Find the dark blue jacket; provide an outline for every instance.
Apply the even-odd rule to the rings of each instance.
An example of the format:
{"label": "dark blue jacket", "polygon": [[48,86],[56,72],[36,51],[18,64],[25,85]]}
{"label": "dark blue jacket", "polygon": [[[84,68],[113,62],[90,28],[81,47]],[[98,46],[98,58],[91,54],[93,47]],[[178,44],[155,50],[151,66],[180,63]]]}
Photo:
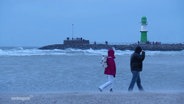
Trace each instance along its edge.
{"label": "dark blue jacket", "polygon": [[131,71],[142,71],[142,67],[143,67],[142,63],[145,57],[145,52],[141,50],[143,49],[139,46],[137,46],[134,52],[131,56],[130,63]]}

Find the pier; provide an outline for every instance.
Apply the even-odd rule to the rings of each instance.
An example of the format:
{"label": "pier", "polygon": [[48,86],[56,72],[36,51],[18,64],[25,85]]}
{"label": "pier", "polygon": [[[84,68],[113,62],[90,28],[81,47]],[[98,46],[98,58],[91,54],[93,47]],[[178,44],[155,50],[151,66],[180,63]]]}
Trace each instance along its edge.
{"label": "pier", "polygon": [[117,45],[113,44],[113,45],[108,43],[107,41],[103,44],[99,44],[95,42],[92,44],[90,44],[90,41],[82,38],[76,38],[71,39],[67,38],[67,39],[63,41],[63,44],[56,44],[48,45],[38,48],[44,50],[62,49],[72,48],[75,49],[95,49],[93,50],[106,49],[113,48],[117,50],[134,50],[137,45],[139,45],[144,49],[142,50],[159,51],[177,51],[184,50],[184,44],[180,43],[174,44],[162,44],[158,42],[159,43],[148,43],[142,44],[138,42],[137,43],[129,44],[119,44]]}

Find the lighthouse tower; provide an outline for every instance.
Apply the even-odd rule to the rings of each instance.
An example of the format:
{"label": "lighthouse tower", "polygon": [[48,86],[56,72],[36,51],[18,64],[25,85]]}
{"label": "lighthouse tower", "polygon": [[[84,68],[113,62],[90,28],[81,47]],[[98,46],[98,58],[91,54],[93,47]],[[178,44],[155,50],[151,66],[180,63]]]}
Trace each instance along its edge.
{"label": "lighthouse tower", "polygon": [[141,38],[140,42],[142,43],[146,43],[147,41],[147,28],[146,30],[147,24],[147,19],[144,15],[141,19],[141,31],[140,29],[141,34]]}

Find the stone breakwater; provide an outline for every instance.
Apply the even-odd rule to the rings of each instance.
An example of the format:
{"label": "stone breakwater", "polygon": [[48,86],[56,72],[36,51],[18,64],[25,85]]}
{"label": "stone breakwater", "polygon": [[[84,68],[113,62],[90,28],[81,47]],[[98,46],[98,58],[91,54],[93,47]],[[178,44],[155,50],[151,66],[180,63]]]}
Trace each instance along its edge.
{"label": "stone breakwater", "polygon": [[[49,45],[38,48],[44,50],[60,49],[74,48],[75,49],[95,49],[93,50],[102,49],[108,49],[113,47],[114,48],[117,50],[134,50],[135,48],[138,44],[120,45],[116,45],[100,44],[94,44],[74,45],[57,44],[56,44],[52,44],[54,45]],[[143,49],[143,50],[158,51],[177,51],[184,50],[184,44],[139,44]]]}

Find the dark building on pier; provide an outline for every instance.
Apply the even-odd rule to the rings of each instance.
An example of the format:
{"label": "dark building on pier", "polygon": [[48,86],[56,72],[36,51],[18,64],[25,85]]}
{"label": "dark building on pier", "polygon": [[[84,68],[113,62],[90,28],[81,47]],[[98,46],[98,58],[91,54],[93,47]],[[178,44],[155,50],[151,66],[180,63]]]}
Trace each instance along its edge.
{"label": "dark building on pier", "polygon": [[82,38],[74,38],[70,39],[69,37],[65,40],[64,41],[64,45],[89,45],[90,44],[89,40],[86,40]]}

